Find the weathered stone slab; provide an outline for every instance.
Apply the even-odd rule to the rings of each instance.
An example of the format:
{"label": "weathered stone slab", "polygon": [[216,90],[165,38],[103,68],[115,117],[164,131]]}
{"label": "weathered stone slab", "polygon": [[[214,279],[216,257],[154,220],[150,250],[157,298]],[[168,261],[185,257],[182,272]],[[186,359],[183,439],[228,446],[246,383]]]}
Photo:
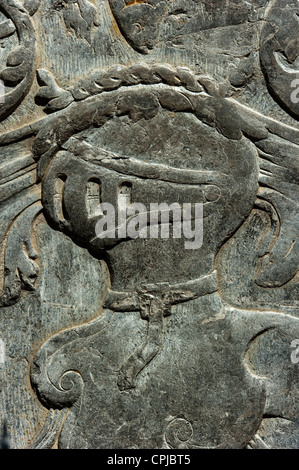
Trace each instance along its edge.
{"label": "weathered stone slab", "polygon": [[214,449],[299,448],[299,243],[299,81],[298,2],[294,0],[265,1],[173,0],[0,0],[0,423],[6,426],[2,445],[18,449]]}

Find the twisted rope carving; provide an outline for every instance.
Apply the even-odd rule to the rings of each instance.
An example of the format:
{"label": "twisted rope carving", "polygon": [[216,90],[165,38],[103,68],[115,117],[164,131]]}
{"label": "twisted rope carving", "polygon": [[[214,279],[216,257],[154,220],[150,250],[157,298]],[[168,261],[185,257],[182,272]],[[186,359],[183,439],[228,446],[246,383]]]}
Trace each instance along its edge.
{"label": "twisted rope carving", "polygon": [[[186,67],[180,67],[176,68],[170,65],[158,64],[149,65],[142,63],[128,66],[116,65],[105,71],[97,71],[86,77],[78,81],[75,86],[64,90],[57,85],[50,73],[44,70],[39,70],[38,75],[42,85],[46,85],[41,88],[38,97],[46,100],[48,104],[45,109],[49,113],[63,109],[70,105],[74,101],[82,101],[89,97],[100,94],[104,92],[114,91],[122,87],[127,87],[139,85],[154,85],[161,84],[176,87],[181,87],[191,92],[198,93],[207,92],[210,96],[224,97],[228,93],[229,87],[228,82],[224,82],[219,84],[213,79],[205,75],[194,74],[191,70]],[[44,78],[48,75],[48,79]]]}
{"label": "twisted rope carving", "polygon": [[[145,64],[135,64],[128,67],[118,65],[110,68],[106,71],[99,71],[94,73],[86,79],[79,81],[74,88],[70,90],[75,100],[82,100],[89,96],[107,91],[115,90],[123,86],[132,86],[140,84],[150,85],[162,83],[171,86],[183,87],[188,90],[194,92],[202,92],[204,89],[200,82],[201,77],[192,73],[188,68],[180,67],[176,69],[170,65],[154,64],[150,66]],[[205,80],[212,80],[205,76]],[[215,87],[218,85],[214,82]]]}

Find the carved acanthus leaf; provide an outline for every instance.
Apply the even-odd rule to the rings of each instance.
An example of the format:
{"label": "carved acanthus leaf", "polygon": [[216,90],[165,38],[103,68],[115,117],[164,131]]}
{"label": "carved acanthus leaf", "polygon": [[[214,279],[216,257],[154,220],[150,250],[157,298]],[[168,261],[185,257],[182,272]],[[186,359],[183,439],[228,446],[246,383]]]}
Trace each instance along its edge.
{"label": "carved acanthus leaf", "polygon": [[[6,67],[0,71],[0,80],[2,80],[7,88],[1,101],[0,106],[0,118],[5,118],[17,107],[28,93],[33,81],[35,60],[35,46],[36,42],[35,33],[30,13],[23,7],[18,0],[1,0],[1,9],[8,19],[0,24],[0,38],[7,37],[15,33],[17,33],[19,43],[9,54],[6,61]],[[37,6],[36,2],[29,2],[28,0],[27,4],[35,7],[30,11],[32,15]]]}
{"label": "carved acanthus leaf", "polygon": [[37,98],[47,103],[45,110],[47,112],[54,112],[58,110],[63,109],[66,107],[74,100],[72,95],[70,92],[59,87],[51,73],[45,70],[40,69],[37,72],[39,82],[42,86],[38,94],[37,93]]}

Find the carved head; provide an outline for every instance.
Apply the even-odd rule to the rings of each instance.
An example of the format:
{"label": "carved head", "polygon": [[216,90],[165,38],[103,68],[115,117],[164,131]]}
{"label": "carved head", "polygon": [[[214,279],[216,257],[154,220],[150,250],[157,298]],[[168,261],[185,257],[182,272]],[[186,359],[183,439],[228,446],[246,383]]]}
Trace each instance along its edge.
{"label": "carved head", "polygon": [[[47,167],[43,172],[43,204],[50,223],[71,237],[74,241],[87,247],[98,255],[108,251],[113,272],[121,271],[133,284],[137,266],[141,267],[147,282],[169,280],[169,272],[173,273],[174,279],[195,278],[212,270],[215,255],[226,239],[239,227],[249,214],[255,201],[258,187],[257,153],[253,144],[244,137],[238,140],[228,138],[213,126],[205,124],[202,118],[207,98],[200,93],[190,93],[165,85],[141,85],[115,91],[98,96],[74,105],[70,111],[66,111],[52,129],[45,131],[61,141],[45,152],[39,167]],[[99,203],[109,203],[117,208],[119,195],[125,195],[129,203],[140,203],[149,208],[149,203],[170,204],[203,204],[203,244],[195,250],[186,248],[186,239],[170,237],[166,239],[145,237],[131,238],[121,238],[117,236],[102,238],[97,237],[95,231],[99,217],[95,211]],[[38,146],[46,136],[42,134],[37,141]]]}
{"label": "carved head", "polygon": [[139,52],[146,53],[153,48],[159,35],[160,26],[167,8],[167,0],[109,0],[110,7],[115,19],[122,34],[131,45],[134,48]]}

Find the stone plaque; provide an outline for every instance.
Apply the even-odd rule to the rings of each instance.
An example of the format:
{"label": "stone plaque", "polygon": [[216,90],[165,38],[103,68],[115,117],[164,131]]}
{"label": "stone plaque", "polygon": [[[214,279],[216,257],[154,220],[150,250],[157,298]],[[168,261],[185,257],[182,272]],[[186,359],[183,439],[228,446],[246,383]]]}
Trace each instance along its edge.
{"label": "stone plaque", "polygon": [[0,424],[5,430],[2,446],[18,449],[224,449],[299,448],[299,3],[295,0],[0,0]]}

